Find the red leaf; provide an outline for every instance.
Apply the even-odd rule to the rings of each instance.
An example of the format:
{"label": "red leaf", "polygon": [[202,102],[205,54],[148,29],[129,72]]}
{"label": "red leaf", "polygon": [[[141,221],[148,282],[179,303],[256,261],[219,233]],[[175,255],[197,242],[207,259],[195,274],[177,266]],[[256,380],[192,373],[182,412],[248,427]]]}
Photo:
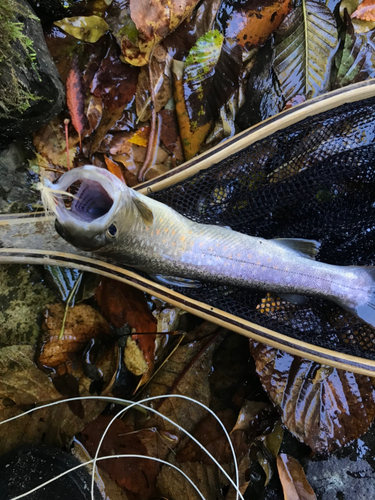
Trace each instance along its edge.
{"label": "red leaf", "polygon": [[85,95],[82,76],[78,66],[77,58],[74,58],[72,64],[72,68],[69,73],[66,82],[67,100],[67,104],[71,117],[73,126],[81,138],[84,130],[87,123],[87,119],[84,110]]}

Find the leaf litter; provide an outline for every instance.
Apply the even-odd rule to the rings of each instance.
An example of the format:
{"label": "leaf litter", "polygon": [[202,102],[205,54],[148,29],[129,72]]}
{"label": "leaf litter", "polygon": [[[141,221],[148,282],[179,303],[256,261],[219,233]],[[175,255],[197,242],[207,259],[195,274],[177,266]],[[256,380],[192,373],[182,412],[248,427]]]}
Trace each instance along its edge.
{"label": "leaf litter", "polygon": [[[256,8],[246,2],[212,1],[175,3],[168,14],[156,0],[146,12],[144,2],[115,0],[99,15],[64,19],[47,33],[47,42],[67,89],[68,110],[34,135],[34,148],[58,170],[66,170],[64,121],[70,113],[69,151],[75,167],[90,162],[107,168],[131,186],[136,185],[145,160],[148,166],[141,176],[147,179],[163,173],[235,133],[242,126],[236,115],[247,114],[254,123],[281,110],[287,101],[289,106],[334,88],[373,76],[373,24],[371,2],[339,2],[340,19],[329,7],[310,0],[293,9],[287,1],[261,4]],[[142,380],[138,393],[151,396],[173,394],[157,407],[199,435],[208,449],[212,448],[233,473],[233,464],[219,429],[202,411],[193,410],[192,404],[172,398],[184,394],[215,407],[231,434],[238,457],[241,491],[245,491],[249,467],[257,461],[266,473],[266,482],[278,471],[287,498],[314,498],[303,477],[303,473],[290,456],[278,454],[283,433],[272,405],[259,390],[254,401],[249,387],[236,390],[222,408],[216,408],[219,399],[208,383],[213,354],[224,341],[225,334],[206,325],[189,333],[153,378],[158,331],[179,328],[181,314],[164,306],[157,314],[157,323],[148,308],[149,300],[127,290],[122,303],[98,301],[103,312],[118,331],[128,328],[129,332],[118,337],[106,335],[116,345],[106,349],[100,346],[101,335],[89,334],[71,350],[67,342],[62,351],[57,350],[55,387],[45,373],[42,386],[45,399],[58,399],[62,393],[86,395],[92,390],[109,394],[120,376],[134,387],[134,379],[126,375],[130,365]],[[318,365],[254,344],[251,348],[263,386],[280,413],[285,427],[317,452],[330,451],[356,438],[367,430],[373,419],[373,387],[369,379]],[[208,498],[221,494],[217,485],[230,485],[183,435],[160,417],[140,418],[136,410],[114,425],[127,427],[124,438],[136,443],[134,453],[146,450],[148,457],[164,459],[190,473]],[[59,410],[46,410],[42,417],[47,423],[52,415],[55,423],[47,432],[36,416],[19,419],[17,431],[9,431],[8,447],[15,445],[21,435],[35,443],[46,433],[48,439],[60,445],[88,425],[88,439],[96,433],[96,443],[105,423],[96,429],[91,423],[105,405],[85,406],[82,420],[65,404],[67,419],[58,418]],[[145,482],[131,481],[128,490],[146,495],[157,492],[175,498],[197,495],[167,465],[157,465],[145,491]],[[19,384],[16,376],[13,391],[6,396],[2,417],[22,412],[24,404],[42,403],[41,395],[32,393],[22,401],[14,400]],[[106,386],[94,385],[93,376],[106,365]],[[278,371],[276,360],[295,367],[296,375]],[[273,33],[275,43],[268,46],[268,65],[264,74],[264,45]],[[86,339],[94,342],[83,363],[80,358]],[[132,365],[122,357],[128,345],[133,349]],[[302,422],[301,415],[307,415],[307,400],[313,405],[313,413]],[[151,161],[147,163],[147,149],[152,136]],[[333,434],[317,424],[321,421],[328,422]],[[68,389],[70,376],[80,382]],[[250,73],[249,86],[245,94],[242,89]],[[28,355],[32,359],[30,347],[20,346]],[[266,98],[268,116],[262,115]],[[232,498],[234,490],[229,489],[225,498]],[[230,380],[228,367],[223,379]],[[80,136],[84,144],[78,151]],[[318,49],[324,57],[315,57]],[[259,90],[253,91],[256,80]]]}

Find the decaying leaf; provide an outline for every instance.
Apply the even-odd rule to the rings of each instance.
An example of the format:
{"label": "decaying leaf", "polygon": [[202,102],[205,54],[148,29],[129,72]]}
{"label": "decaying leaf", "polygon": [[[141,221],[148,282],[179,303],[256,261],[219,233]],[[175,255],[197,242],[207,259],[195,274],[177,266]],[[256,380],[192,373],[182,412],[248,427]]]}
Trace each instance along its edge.
{"label": "decaying leaf", "polygon": [[183,90],[183,77],[184,63],[179,61],[173,61],[172,69],[174,76],[174,97],[176,108],[176,113],[183,147],[185,159],[188,160],[195,156],[199,151],[211,127],[211,123],[209,122],[193,131],[190,126],[190,122],[188,113],[186,109]]}
{"label": "decaying leaf", "polygon": [[184,158],[181,141],[180,137],[177,123],[176,114],[174,110],[164,109],[159,114],[162,121],[160,138],[165,147],[174,155],[176,161],[183,162]]}
{"label": "decaying leaf", "polygon": [[296,459],[286,454],[280,454],[277,458],[277,466],[281,483],[283,488],[284,500],[316,500],[316,495],[308,482],[302,467]]}
{"label": "decaying leaf", "polygon": [[[61,395],[55,388],[52,382],[47,375],[37,368],[34,362],[34,349],[30,346],[23,345],[0,348],[0,421],[22,413],[30,407],[26,405],[40,404],[61,399]],[[91,420],[101,413],[106,403],[96,401],[83,401],[84,420],[74,415],[67,404],[61,404],[37,411],[13,421],[0,426],[0,447],[2,454],[22,444],[41,442],[60,446],[65,443],[65,439],[71,437],[78,432]]]}
{"label": "decaying leaf", "polygon": [[125,185],[126,183],[122,170],[122,169],[119,164],[114,161],[110,158],[106,156],[104,156],[105,162],[107,167],[109,171],[122,181]]}
{"label": "decaying leaf", "polygon": [[360,5],[351,15],[352,18],[355,18],[360,19],[364,21],[370,21],[374,22],[375,20],[375,5],[374,0],[363,0],[363,1]]}
{"label": "decaying leaf", "polygon": [[153,57],[148,66],[141,68],[139,75],[136,96],[136,105],[137,115],[140,121],[144,122],[151,118],[151,109],[150,72],[155,99],[152,105],[157,114],[168,102],[172,96],[171,69],[172,59],[165,50],[160,47],[159,52],[164,52],[164,59]]}
{"label": "decaying leaf", "polygon": [[280,412],[283,423],[298,439],[306,443],[316,452],[329,452],[357,438],[368,430],[375,416],[375,392],[372,381],[369,377],[322,365],[315,362],[300,358],[256,342],[250,341],[250,350],[255,360],[257,372],[267,393]]}
{"label": "decaying leaf", "polygon": [[192,131],[217,118],[221,107],[236,90],[239,83],[239,75],[242,65],[241,48],[235,44],[225,41],[223,36],[217,29],[207,33],[199,39],[190,51],[185,63],[184,74],[184,95],[186,108],[190,119],[190,127]]}
{"label": "decaying leaf", "polygon": [[353,83],[371,78],[375,76],[375,68],[374,64],[375,56],[374,47],[370,44],[366,35],[356,33],[349,15],[345,8],[343,22],[344,20],[345,31],[343,34],[343,41],[342,46],[336,55],[335,62],[337,69],[335,87],[341,87]]}
{"label": "decaying leaf", "polygon": [[303,95],[310,98],[329,90],[329,85],[332,60],[337,48],[338,40],[336,22],[332,12],[324,4],[311,0],[305,0],[301,6],[294,9],[283,21],[275,35],[275,54],[273,67],[279,81],[283,96],[286,101],[297,95]]}
{"label": "decaying leaf", "polygon": [[244,47],[249,48],[255,46],[262,45],[279,26],[291,8],[291,0],[277,0],[273,2],[266,3],[262,0],[258,0],[250,4],[246,3],[239,3],[235,4],[225,27],[225,33],[226,37],[236,39],[237,43]]}
{"label": "decaying leaf", "polygon": [[66,83],[66,88],[67,104],[72,121],[74,127],[79,136],[80,142],[87,123],[87,118],[84,111],[85,97],[82,75],[79,69],[77,58],[73,58],[72,68],[68,75]]}
{"label": "decaying leaf", "polygon": [[39,360],[42,365],[51,367],[55,367],[69,359],[70,355],[82,349],[90,339],[102,333],[109,334],[109,325],[101,315],[92,307],[85,304],[80,304],[68,310],[63,337],[59,340],[64,312],[64,305],[57,303],[52,305],[47,309],[43,326],[46,336]]}
{"label": "decaying leaf", "polygon": [[[35,147],[38,152],[56,166],[67,168],[66,144],[64,127],[62,121],[57,118],[55,118],[36,132],[33,137],[33,142]],[[72,162],[77,152],[77,145],[79,141],[79,136],[71,132],[69,135],[69,154],[70,160]]]}
{"label": "decaying leaf", "polygon": [[104,35],[108,31],[109,27],[105,20],[98,16],[93,15],[91,16],[83,16],[67,18],[57,21],[54,24],[76,38],[85,42],[94,43],[98,41],[100,37]]}
{"label": "decaying leaf", "polygon": [[198,2],[198,0],[182,0],[178,2],[169,2],[168,5],[157,0],[129,0],[130,16],[126,21],[126,29],[114,33],[118,40],[121,47],[124,58],[129,63],[138,66],[142,66],[148,63],[151,52],[158,42],[164,38],[178,26],[193,10]]}

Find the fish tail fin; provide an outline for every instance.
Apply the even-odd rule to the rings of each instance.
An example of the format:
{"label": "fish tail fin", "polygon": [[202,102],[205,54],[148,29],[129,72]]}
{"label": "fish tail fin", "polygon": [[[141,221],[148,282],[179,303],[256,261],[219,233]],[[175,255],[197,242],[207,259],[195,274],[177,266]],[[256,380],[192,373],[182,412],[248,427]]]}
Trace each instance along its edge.
{"label": "fish tail fin", "polygon": [[[354,267],[353,268],[356,273],[360,273],[365,279],[367,291],[359,292],[357,296],[357,300],[354,301],[354,305],[347,307],[343,305],[345,309],[347,309],[360,319],[375,328],[375,266]],[[362,274],[366,272],[366,275]]]}

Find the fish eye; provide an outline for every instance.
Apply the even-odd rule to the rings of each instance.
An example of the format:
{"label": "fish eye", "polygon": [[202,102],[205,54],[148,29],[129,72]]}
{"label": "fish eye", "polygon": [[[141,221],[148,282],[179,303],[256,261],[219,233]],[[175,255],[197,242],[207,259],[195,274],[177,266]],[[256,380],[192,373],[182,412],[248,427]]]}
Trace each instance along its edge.
{"label": "fish eye", "polygon": [[107,230],[106,233],[110,238],[115,238],[117,234],[117,228],[115,224],[111,224]]}

